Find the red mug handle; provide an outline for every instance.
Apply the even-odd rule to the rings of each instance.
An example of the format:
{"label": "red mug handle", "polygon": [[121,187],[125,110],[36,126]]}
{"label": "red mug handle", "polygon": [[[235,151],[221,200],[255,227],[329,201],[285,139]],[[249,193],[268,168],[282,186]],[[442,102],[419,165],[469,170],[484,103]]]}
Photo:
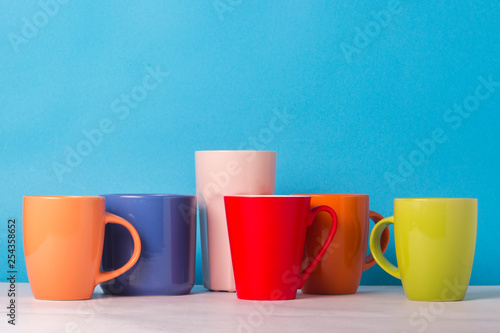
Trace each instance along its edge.
{"label": "red mug handle", "polygon": [[[390,235],[389,229],[390,228],[386,227],[383,232],[380,240],[380,244],[382,251],[384,254],[388,246]],[[364,265],[363,270],[364,271],[371,267],[375,264],[375,259],[374,261],[373,257],[371,253],[366,257]],[[369,217],[375,224],[379,222],[379,221],[383,219],[383,216],[378,213],[373,211],[369,211]]]}
{"label": "red mug handle", "polygon": [[325,242],[313,260],[303,271],[299,273],[299,284],[298,289],[301,289],[306,280],[312,271],[320,261],[327,250],[329,246],[332,241],[337,229],[337,216],[335,212],[331,207],[325,205],[321,205],[314,208],[310,211],[310,215],[307,227],[310,226],[313,222],[315,218],[318,213],[324,211],[328,213],[332,218],[332,226],[329,234]]}

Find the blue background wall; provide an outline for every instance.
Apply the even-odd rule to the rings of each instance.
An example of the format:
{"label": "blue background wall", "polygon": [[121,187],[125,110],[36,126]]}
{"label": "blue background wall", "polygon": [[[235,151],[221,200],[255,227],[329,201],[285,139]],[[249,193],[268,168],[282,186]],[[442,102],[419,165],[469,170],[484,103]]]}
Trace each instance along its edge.
{"label": "blue background wall", "polygon": [[[495,1],[454,2],[436,1],[424,5],[382,1],[293,1],[285,2],[225,0],[215,1],[108,1],[103,3],[67,1],[63,4],[32,1],[2,1],[0,16],[0,235],[0,278],[6,278],[7,219],[22,220],[22,195],[37,194],[96,195],[101,193],[142,192],[195,193],[194,150],[237,149],[243,144],[278,152],[277,193],[370,193],[372,209],[390,216],[394,197],[432,196],[451,197],[477,197],[479,201],[479,230],[471,284],[499,284],[500,266],[492,264],[498,256],[498,227],[499,165],[500,85],[485,84],[483,80],[500,82],[500,8]],[[362,284],[398,284],[396,280],[375,267],[365,273]],[[103,123],[108,131],[92,145],[85,144],[85,135]],[[279,131],[269,130],[277,112],[290,114]],[[18,263],[20,280],[27,281],[23,260]],[[162,71],[156,82],[147,78],[149,71]],[[197,283],[201,282],[201,259],[197,257]],[[387,256],[395,262],[394,245],[392,240]],[[72,155],[78,149],[87,155],[79,159]],[[421,151],[417,142],[428,144]],[[133,93],[136,100],[125,101]]]}

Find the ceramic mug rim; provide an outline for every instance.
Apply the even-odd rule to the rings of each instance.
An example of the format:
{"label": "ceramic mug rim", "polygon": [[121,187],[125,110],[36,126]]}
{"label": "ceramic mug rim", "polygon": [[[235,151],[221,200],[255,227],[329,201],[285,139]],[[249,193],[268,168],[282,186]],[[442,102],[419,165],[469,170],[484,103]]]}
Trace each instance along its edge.
{"label": "ceramic mug rim", "polygon": [[223,197],[244,198],[304,198],[311,197],[308,195],[260,195],[256,194],[256,195],[249,194],[247,195],[227,195]]}
{"label": "ceramic mug rim", "polygon": [[68,195],[26,195],[22,197],[24,198],[28,198],[47,199],[53,200],[62,199],[68,199],[72,200],[85,199],[97,199],[99,200],[103,198],[100,196],[88,196]]}
{"label": "ceramic mug rim", "polygon": [[310,196],[312,197],[317,196],[332,197],[343,198],[341,197],[350,198],[365,198],[370,196],[366,194],[351,194],[325,193],[312,193],[310,194],[295,194],[293,195],[304,196]]}
{"label": "ceramic mug rim", "polygon": [[201,150],[199,151],[195,151],[195,154],[206,153],[276,153],[274,154],[278,153],[276,151],[264,150]]}
{"label": "ceramic mug rim", "polygon": [[442,201],[475,201],[479,200],[476,198],[454,198],[434,197],[427,197],[429,198],[421,197],[417,197],[415,198],[396,198],[393,200],[398,201],[404,202],[413,201],[417,202],[420,201],[435,201],[433,202]]}
{"label": "ceramic mug rim", "polygon": [[149,199],[158,198],[196,198],[196,195],[171,194],[151,193],[112,193],[110,194],[101,194],[100,197],[104,197],[104,198],[108,197],[128,199],[146,199],[151,198]]}

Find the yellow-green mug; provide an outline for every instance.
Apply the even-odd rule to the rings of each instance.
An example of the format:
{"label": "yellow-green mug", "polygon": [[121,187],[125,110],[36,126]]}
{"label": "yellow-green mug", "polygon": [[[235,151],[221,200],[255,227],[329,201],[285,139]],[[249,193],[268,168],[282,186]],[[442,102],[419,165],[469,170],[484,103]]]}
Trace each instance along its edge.
{"label": "yellow-green mug", "polygon": [[[477,228],[477,199],[431,198],[394,199],[394,215],[378,222],[373,229],[370,238],[370,248],[375,261],[388,273],[401,280],[407,299],[423,301],[456,301],[464,299],[470,279],[474,257]],[[380,246],[380,238],[383,231],[389,224],[394,224],[394,232],[396,252],[398,267],[390,263],[384,256]]]}

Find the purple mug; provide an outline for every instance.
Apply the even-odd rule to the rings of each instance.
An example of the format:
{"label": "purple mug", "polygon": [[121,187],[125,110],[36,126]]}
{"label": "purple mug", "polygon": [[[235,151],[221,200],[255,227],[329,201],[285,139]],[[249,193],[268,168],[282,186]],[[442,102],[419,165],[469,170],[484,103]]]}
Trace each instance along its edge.
{"label": "purple mug", "polygon": [[[112,195],[102,195],[105,199],[106,211],[127,219],[136,229],[141,239],[142,247],[141,255],[134,267],[122,275],[112,280],[100,284],[105,294],[122,295],[174,295],[189,294],[194,284],[195,272],[196,238],[196,197],[192,195],[148,194],[114,194]],[[112,270],[122,266],[130,257],[133,250],[133,244],[132,239],[125,229],[114,225],[110,224],[106,226],[102,262],[102,271]]]}

